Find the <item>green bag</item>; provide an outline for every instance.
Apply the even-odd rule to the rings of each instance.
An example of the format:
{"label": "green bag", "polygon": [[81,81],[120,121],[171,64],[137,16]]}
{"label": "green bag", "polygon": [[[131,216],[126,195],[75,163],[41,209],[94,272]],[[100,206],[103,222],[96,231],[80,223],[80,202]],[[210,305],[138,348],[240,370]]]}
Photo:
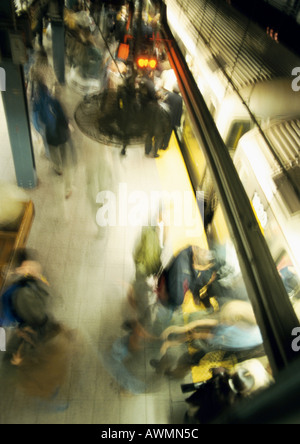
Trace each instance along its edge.
{"label": "green bag", "polygon": [[161,261],[161,248],[157,231],[155,227],[144,227],[142,230],[141,239],[134,251],[133,256],[135,262],[137,274],[142,274],[146,276],[156,275],[160,270],[162,264]]}

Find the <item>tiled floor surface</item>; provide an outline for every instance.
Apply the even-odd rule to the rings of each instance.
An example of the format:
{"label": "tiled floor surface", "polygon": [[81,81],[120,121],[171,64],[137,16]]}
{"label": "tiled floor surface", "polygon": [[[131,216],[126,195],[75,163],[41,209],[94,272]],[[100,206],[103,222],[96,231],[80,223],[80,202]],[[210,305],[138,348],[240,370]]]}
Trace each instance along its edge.
{"label": "tiled floor surface", "polygon": [[[129,396],[124,394],[117,383],[104,368],[99,359],[99,351],[109,348],[116,337],[122,334],[127,289],[134,272],[132,253],[134,245],[139,236],[140,227],[110,227],[99,233],[95,221],[96,208],[90,204],[96,197],[99,188],[117,191],[120,183],[126,184],[129,190],[142,190],[148,193],[154,187],[159,188],[160,180],[154,159],[145,159],[143,146],[130,147],[127,157],[120,157],[120,149],[96,143],[84,136],[74,124],[73,140],[78,154],[78,162],[73,175],[73,192],[70,199],[64,200],[63,179],[55,174],[39,143],[35,141],[35,152],[39,182],[35,190],[27,191],[28,196],[34,201],[36,214],[29,240],[28,247],[36,250],[50,284],[53,295],[53,310],[56,318],[75,331],[78,348],[70,363],[70,375],[57,403],[68,403],[68,408],[59,411],[56,404],[42,404],[22,394],[14,385],[6,374],[1,375],[0,424],[56,424],[175,424],[182,423],[186,406],[180,386],[182,381],[157,376],[148,363],[154,357],[150,347],[145,347],[128,365],[137,376],[147,382],[149,388],[145,394]],[[5,181],[15,184],[15,177],[4,113],[1,106],[0,178]],[[69,87],[65,87],[64,100],[70,116],[82,97]],[[100,171],[104,173],[93,189],[91,180]],[[88,197],[92,189],[92,200]]]}

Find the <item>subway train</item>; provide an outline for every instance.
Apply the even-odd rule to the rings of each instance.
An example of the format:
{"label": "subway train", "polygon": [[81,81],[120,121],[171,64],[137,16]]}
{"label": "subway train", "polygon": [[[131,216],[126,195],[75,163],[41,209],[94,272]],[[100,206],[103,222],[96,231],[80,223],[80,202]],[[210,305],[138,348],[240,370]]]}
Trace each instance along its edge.
{"label": "subway train", "polygon": [[[270,40],[269,36],[258,27],[249,23],[226,5],[227,17],[214,10],[214,2],[191,2],[188,9],[179,0],[166,0],[168,23],[192,73],[221,136],[230,153],[276,264],[291,300],[296,301],[300,295],[300,239],[299,235],[300,209],[300,173],[299,166],[300,144],[300,95],[297,76],[300,59],[283,46]],[[196,143],[191,142],[187,123],[183,122],[182,137],[185,156],[193,185],[195,189],[205,191],[206,217],[211,224],[213,236],[219,243],[224,244],[229,236],[213,187],[203,154]],[[212,29],[208,38],[208,24],[217,24],[217,30]],[[282,57],[280,61],[282,66],[277,65],[276,57]],[[227,34],[228,44],[221,39]]]}
{"label": "subway train", "polygon": [[291,89],[291,79],[274,79],[255,84],[249,101],[250,107],[260,125],[254,125],[242,102],[238,102],[237,98],[233,95],[224,101],[217,114],[216,123],[226,145],[232,154],[233,160],[264,234],[277,267],[282,276],[289,294],[293,300],[299,295],[299,278],[294,278],[292,286],[287,283],[292,274],[300,277],[300,246],[299,241],[300,203],[299,199],[300,183],[299,157],[300,144],[299,95]]}
{"label": "subway train", "polygon": [[[299,299],[300,253],[300,239],[299,235],[300,217],[300,204],[297,191],[300,184],[299,165],[300,131],[300,119],[282,120],[271,122],[264,127],[264,133],[271,142],[283,164],[284,172],[272,154],[266,141],[257,128],[246,133],[239,141],[234,157],[234,162],[256,214],[270,249],[272,256],[281,275],[292,301]],[[291,180],[293,180],[295,186],[292,186]]]}

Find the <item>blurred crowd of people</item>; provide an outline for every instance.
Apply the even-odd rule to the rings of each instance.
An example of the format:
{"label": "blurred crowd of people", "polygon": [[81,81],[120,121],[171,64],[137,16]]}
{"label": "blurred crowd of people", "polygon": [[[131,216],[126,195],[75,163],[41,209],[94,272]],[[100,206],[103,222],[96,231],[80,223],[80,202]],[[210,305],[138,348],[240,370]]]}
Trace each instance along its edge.
{"label": "blurred crowd of people", "polygon": [[[164,247],[161,242],[159,226],[155,227],[144,227],[134,250],[135,276],[128,290],[127,309],[123,326],[124,334],[117,339],[109,350],[101,351],[99,359],[123,389],[134,394],[146,393],[149,389],[147,380],[138,378],[134,372],[130,372],[127,366],[128,361],[134,361],[140,352],[147,349],[146,355],[151,356],[150,364],[157,375],[171,377],[181,381],[190,374],[192,367],[201,366],[201,360],[211,353],[222,352],[223,362],[228,362],[228,368],[212,364],[211,383],[201,387],[201,392],[193,385],[194,394],[188,400],[192,412],[188,420],[192,422],[211,420],[224,409],[262,389],[268,387],[273,381],[265,354],[262,337],[243,283],[234,270],[223,258],[218,250],[208,251],[193,245],[182,250],[176,257],[172,257],[166,265],[161,264]],[[209,404],[205,390],[209,390]],[[205,400],[208,409],[202,407]]]}
{"label": "blurred crowd of people", "polygon": [[[115,340],[110,349],[99,351],[99,360],[123,389],[134,394],[145,393],[149,388],[146,381],[130,372],[125,363],[149,345],[153,354],[150,364],[156,373],[182,379],[209,353],[220,350],[229,355],[234,355],[238,363],[264,357],[263,340],[241,279],[226,262],[218,250],[208,251],[191,244],[163,266],[162,259],[164,244],[161,239],[159,226],[144,227],[133,254],[135,275],[128,292],[126,314],[122,327],[125,334]],[[113,91],[117,94],[119,107],[123,110],[124,122],[119,124],[125,128],[121,153],[125,155],[129,140],[126,133],[132,98],[138,98],[139,113],[144,115],[145,129],[145,155],[158,158],[159,151],[168,149],[173,129],[181,124],[183,105],[175,75],[163,51],[151,44],[159,63],[156,70],[137,70],[132,62],[118,57],[120,45],[129,31],[127,27],[129,16],[136,17],[135,2],[125,2],[121,8],[107,2],[99,7],[100,2],[90,1],[87,9],[80,1],[68,0],[65,14],[67,59],[70,69],[74,68],[82,79],[99,81],[99,92],[105,97],[105,91]],[[58,322],[51,313],[51,288],[45,278],[40,263],[23,251],[18,254],[13,281],[1,297],[0,327],[14,327],[7,349],[6,358],[8,364],[18,370],[17,381],[29,395],[55,400],[68,375],[70,358],[76,349],[72,332]],[[42,9],[36,30],[39,47],[28,75],[28,95],[30,99],[32,124],[42,138],[46,155],[56,173],[64,178],[65,198],[70,198],[72,191],[72,168],[76,161],[71,138],[72,128],[60,96],[62,90],[43,45],[43,26],[46,10]],[[234,370],[213,373],[219,378],[221,373],[226,380],[225,399],[224,405],[230,405],[238,399],[251,394],[272,381],[266,370],[262,382],[256,384],[254,373],[247,382]],[[148,43],[156,28],[160,17],[142,15],[142,36]],[[186,305],[193,305],[193,310],[185,312]],[[135,36],[137,31],[132,29],[131,35]],[[200,414],[194,420],[203,420]]]}
{"label": "blurred crowd of people", "polygon": [[[157,69],[137,69],[133,44],[136,39],[137,32],[136,25],[139,12],[132,1],[125,1],[122,6],[107,1],[100,6],[99,2],[90,2],[68,1],[64,12],[66,66],[68,70],[68,80],[71,84],[80,85],[78,92],[86,97],[90,94],[102,94],[102,113],[106,112],[105,104],[110,93],[116,94],[116,116],[112,115],[111,120],[118,128],[119,141],[122,147],[121,155],[125,155],[132,136],[132,125],[135,129],[138,123],[140,127],[138,132],[144,134],[145,156],[159,158],[159,150],[164,150],[168,148],[173,129],[180,126],[183,109],[183,103],[174,72],[171,68],[161,44],[151,40],[157,30],[160,15],[142,13],[141,26],[141,50],[156,57],[158,62]],[[28,95],[30,103],[31,119],[36,135],[44,146],[46,156],[52,164],[54,170],[59,176],[63,176],[66,198],[71,197],[74,178],[74,167],[76,163],[76,155],[72,138],[72,126],[62,96],[62,86],[58,81],[51,60],[51,51],[45,49],[44,42],[51,30],[51,23],[48,19],[49,4],[45,1],[38,10],[34,32],[37,36],[37,46],[26,68],[27,75]],[[128,44],[128,53],[125,59],[120,54],[120,46]]]}
{"label": "blurred crowd of people", "polygon": [[[81,87],[85,93],[102,93],[102,112],[107,111],[106,103],[110,95],[117,94],[117,103],[115,113],[111,118],[119,128],[117,133],[123,148],[121,152],[124,156],[132,135],[131,126],[139,124],[138,133],[143,132],[145,140],[145,155],[153,157],[159,157],[158,150],[167,149],[173,129],[180,126],[183,109],[183,103],[179,90],[176,77],[168,61],[162,45],[156,37],[159,20],[159,14],[150,14],[144,12],[141,16],[140,31],[136,28],[139,21],[139,11],[134,1],[126,1],[121,7],[108,3],[102,6],[101,14],[91,17],[90,12],[94,7],[87,11],[76,12],[69,10],[65,17],[66,29],[66,52],[70,66],[71,73],[70,80]],[[136,63],[139,53],[157,59],[156,69],[145,68],[141,70]]]}

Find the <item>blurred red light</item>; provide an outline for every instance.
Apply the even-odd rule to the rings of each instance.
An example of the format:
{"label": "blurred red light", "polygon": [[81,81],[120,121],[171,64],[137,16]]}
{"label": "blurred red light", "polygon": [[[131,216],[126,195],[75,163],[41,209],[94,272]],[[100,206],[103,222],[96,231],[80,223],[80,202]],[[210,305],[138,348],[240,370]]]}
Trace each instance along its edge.
{"label": "blurred red light", "polygon": [[150,59],[146,57],[139,57],[137,60],[137,64],[139,68],[146,68],[148,67],[152,69],[156,69],[158,63],[156,59]]}

